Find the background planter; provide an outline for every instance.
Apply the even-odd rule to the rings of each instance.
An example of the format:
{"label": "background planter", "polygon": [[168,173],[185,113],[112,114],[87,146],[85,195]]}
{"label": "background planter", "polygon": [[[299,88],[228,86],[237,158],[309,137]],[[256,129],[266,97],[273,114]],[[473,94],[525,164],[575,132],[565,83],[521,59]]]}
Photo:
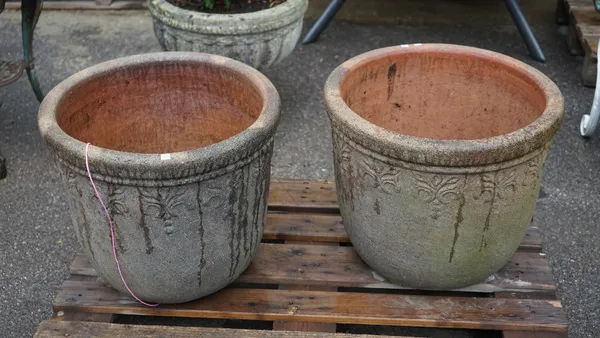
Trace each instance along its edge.
{"label": "background planter", "polygon": [[217,291],[236,279],[249,264],[262,237],[269,181],[274,131],[279,118],[279,96],[270,82],[256,70],[230,59],[196,53],[158,53],[127,57],[103,63],[76,74],[59,84],[42,103],[39,116],[39,127],[52,152],[65,179],[73,224],[84,252],[98,273],[116,289],[125,292],[112,255],[108,223],[85,172],[85,142],[93,143],[89,154],[91,171],[115,224],[117,252],[126,282],[139,297],[148,301],[165,303],[186,302]]}
{"label": "background planter", "polygon": [[517,249],[531,220],[540,186],[542,168],[553,136],[559,127],[563,116],[563,99],[557,87],[540,72],[516,60],[496,53],[468,47],[432,44],[394,47],[372,51],[349,60],[333,71],[326,83],[325,98],[333,130],[336,178],[342,217],[354,247],[366,263],[390,281],[407,286],[428,289],[447,289],[464,287],[484,280],[504,265]]}
{"label": "background planter", "polygon": [[272,8],[255,12],[240,14],[210,14],[186,10],[175,6],[164,0],[148,0],[148,7],[153,17],[155,33],[163,49],[170,50],[204,52],[229,57],[240,61],[259,69],[268,67],[282,60],[292,52],[301,34],[303,17],[308,5],[308,0],[289,0]]}

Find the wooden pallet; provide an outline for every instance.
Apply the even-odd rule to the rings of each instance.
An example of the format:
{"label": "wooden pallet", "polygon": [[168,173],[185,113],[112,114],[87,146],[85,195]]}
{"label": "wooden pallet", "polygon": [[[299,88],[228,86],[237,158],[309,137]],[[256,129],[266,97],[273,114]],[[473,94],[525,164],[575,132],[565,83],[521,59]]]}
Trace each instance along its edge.
{"label": "wooden pallet", "polygon": [[[97,274],[81,253],[76,256],[71,266],[71,277],[63,283],[53,303],[54,317],[40,325],[36,337],[164,337],[349,337],[335,334],[337,324],[344,324],[500,331],[505,338],[551,338],[566,337],[566,319],[560,302],[555,298],[555,287],[547,259],[541,249],[541,241],[538,229],[531,227],[518,251],[507,265],[484,283],[453,291],[435,292],[414,290],[390,284],[364,264],[353,249],[344,230],[337,205],[334,184],[330,182],[272,180],[269,202],[269,211],[263,240],[256,258],[244,274],[231,286],[213,295],[189,303],[148,308],[98,281]],[[126,315],[162,317],[235,319],[273,322],[271,331],[241,331],[237,329],[224,329],[114,324],[115,315]],[[293,333],[289,331],[325,331],[321,334]]]}
{"label": "wooden pallet", "polygon": [[568,45],[570,52],[574,55],[582,55],[584,56],[581,74],[584,85],[589,86],[595,86],[596,82],[597,66],[597,52],[598,42],[600,38],[600,14],[595,9],[592,0],[557,0],[557,21],[562,24],[568,24]]}

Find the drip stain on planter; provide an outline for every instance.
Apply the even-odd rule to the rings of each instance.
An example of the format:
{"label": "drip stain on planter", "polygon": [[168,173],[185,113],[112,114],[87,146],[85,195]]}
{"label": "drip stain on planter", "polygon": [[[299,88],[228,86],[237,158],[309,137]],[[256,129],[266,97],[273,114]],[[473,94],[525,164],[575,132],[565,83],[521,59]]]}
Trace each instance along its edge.
{"label": "drip stain on planter", "polygon": [[269,181],[273,137],[280,113],[280,97],[266,77],[251,67],[230,59],[198,53],[171,52],[137,55],[106,62],[77,73],[59,84],[47,95],[40,108],[39,125],[41,133],[51,150],[65,179],[74,227],[83,250],[99,275],[120,292],[126,291],[118,273],[112,253],[109,225],[85,173],[85,144],[90,141],[89,161],[92,174],[102,197],[106,199],[116,230],[117,251],[125,280],[136,295],[147,302],[170,303],[186,302],[211,294],[226,286],[245,270],[255,253],[262,234],[265,219],[268,184],[260,183]]}

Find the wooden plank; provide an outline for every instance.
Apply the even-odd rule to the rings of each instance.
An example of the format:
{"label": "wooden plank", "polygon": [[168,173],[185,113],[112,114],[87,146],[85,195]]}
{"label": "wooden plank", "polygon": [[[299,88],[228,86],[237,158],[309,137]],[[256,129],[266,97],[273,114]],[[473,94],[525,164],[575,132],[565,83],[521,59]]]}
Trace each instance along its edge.
{"label": "wooden plank", "polygon": [[525,250],[540,251],[541,253],[542,247],[542,241],[540,232],[538,227],[530,226],[520,246],[520,250]]}
{"label": "wooden plank", "polygon": [[546,300],[451,297],[330,292],[289,290],[255,289],[241,289],[229,288],[199,300],[183,304],[161,306],[152,308],[143,306],[128,296],[97,282],[77,282],[65,281],[54,301],[54,310],[59,311],[81,311],[119,314],[208,318],[233,318],[243,320],[263,320],[308,321],[365,325],[378,325],[496,330],[551,331],[562,332],[566,331],[566,319],[559,301]]}
{"label": "wooden plank", "polygon": [[567,338],[567,332],[536,332],[516,331],[503,331],[503,338]]}
{"label": "wooden plank", "polygon": [[96,313],[65,311],[58,311],[53,314],[52,319],[56,321],[67,321],[90,322],[103,322],[108,323],[112,321],[112,314],[106,313]]}
{"label": "wooden plank", "polygon": [[570,12],[574,9],[581,8],[593,8],[593,4],[591,0],[565,0],[566,9]]}
{"label": "wooden plank", "polygon": [[[249,267],[236,282],[241,283],[270,284],[285,284],[294,285],[350,287],[384,289],[408,289],[397,285],[387,283],[382,277],[376,274],[361,260],[352,247],[338,247],[311,245],[270,244],[264,243],[259,246],[259,252]],[[508,264],[483,283],[463,288],[455,291],[488,293],[495,292],[541,292],[552,295],[555,289],[551,272],[545,257],[535,252],[517,252]],[[96,272],[80,253],[71,268],[71,274],[85,274],[89,276],[97,276]]]}
{"label": "wooden plank", "polygon": [[[214,338],[237,338],[241,337],[254,338],[372,338],[387,337],[389,336],[371,335],[360,335],[296,332],[248,330],[215,328],[193,327],[163,326],[151,326],[116,324],[72,322],[66,322],[47,320],[41,323],[34,337],[37,338],[62,338],[66,337],[73,338],[105,337],[116,338],[145,337],[195,338],[199,337]],[[409,337],[397,337],[400,338],[411,338]]]}
{"label": "wooden plank", "polygon": [[[369,288],[382,289],[408,289],[403,287],[386,282],[382,277],[376,274],[365,264],[351,247],[333,247],[309,245],[299,245],[263,244],[252,264],[237,281],[244,283],[310,285]],[[518,252],[508,264],[485,283],[463,288],[457,291],[490,293],[512,291],[527,292],[555,290],[550,269],[545,258],[536,253],[524,252]]]}
{"label": "wooden plank", "polygon": [[[600,37],[600,16],[590,0],[586,5],[570,5],[570,21],[568,41],[571,52],[581,52],[584,56],[584,60],[581,72],[582,79],[585,86],[595,86],[597,73],[597,44]],[[576,37],[572,36],[576,33]],[[576,44],[581,46],[580,48]]]}
{"label": "wooden plank", "polygon": [[[273,330],[278,331],[314,332],[324,332],[335,333],[337,328],[336,323],[330,323],[291,321],[273,321]],[[281,290],[291,290],[314,291],[336,291],[338,288],[312,286],[288,285],[282,285],[278,288]]]}
{"label": "wooden plank", "polygon": [[[103,322],[108,323],[112,321],[113,315],[109,313],[93,313],[81,311],[54,311],[52,317],[53,320],[62,321],[96,322]],[[92,275],[81,275],[71,276],[70,280],[83,281],[99,281],[95,271],[81,253],[78,253],[74,260],[74,264],[76,260],[80,263],[84,263],[89,266],[89,267],[93,273]],[[90,271],[89,269],[86,269],[86,273]]]}
{"label": "wooden plank", "polygon": [[[335,333],[337,329],[337,324],[333,323],[302,322],[289,321],[273,321],[273,330],[280,331],[291,331],[314,332],[324,332]],[[316,291],[337,291],[337,287],[317,286],[295,285],[280,285],[279,290],[293,290]],[[286,244],[305,244],[304,242],[290,241],[286,241]],[[339,243],[321,243],[321,245],[337,246]]]}
{"label": "wooden plank", "polygon": [[[341,217],[337,215],[311,214],[300,213],[270,213],[267,217],[263,238],[268,239],[290,240],[303,241],[326,242],[350,242],[343,225]],[[523,250],[541,251],[542,247],[542,242],[540,233],[538,227],[530,227],[520,247]]]}
{"label": "wooden plank", "polygon": [[70,267],[70,271],[71,275],[86,276],[90,276],[97,277],[98,275],[96,271],[90,263],[82,251],[79,251],[76,255]]}
{"label": "wooden plank", "polygon": [[268,239],[290,240],[301,241],[332,242],[337,243],[350,241],[346,232],[340,216],[336,215],[313,214],[297,213],[270,213],[267,217],[263,238]]}
{"label": "wooden plank", "polygon": [[[597,46],[600,35],[600,16],[593,5],[592,1],[576,0],[567,0],[565,4],[567,8],[569,19],[569,23],[568,36],[567,40],[570,52],[575,55],[584,55],[581,71],[582,80],[584,85],[593,87],[596,83],[597,69]],[[558,0],[557,15],[558,15],[561,0]]]}
{"label": "wooden plank", "polygon": [[[146,1],[140,0],[116,0],[108,5],[100,5],[94,1],[77,0],[73,1],[62,1],[48,1],[44,2],[44,10],[105,10],[128,9],[143,9],[147,8]],[[12,10],[19,10],[21,6],[20,1],[7,1],[5,8]]]}
{"label": "wooden plank", "polygon": [[270,184],[269,203],[269,210],[287,211],[314,212],[339,213],[335,185],[332,181],[285,180],[273,179]]}

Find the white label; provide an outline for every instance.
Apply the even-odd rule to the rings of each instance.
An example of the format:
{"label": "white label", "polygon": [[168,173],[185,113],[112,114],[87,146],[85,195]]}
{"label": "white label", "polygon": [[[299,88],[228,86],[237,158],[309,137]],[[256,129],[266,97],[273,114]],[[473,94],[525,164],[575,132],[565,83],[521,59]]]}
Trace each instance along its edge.
{"label": "white label", "polygon": [[161,154],[160,157],[161,160],[170,160],[171,158],[171,154]]}

